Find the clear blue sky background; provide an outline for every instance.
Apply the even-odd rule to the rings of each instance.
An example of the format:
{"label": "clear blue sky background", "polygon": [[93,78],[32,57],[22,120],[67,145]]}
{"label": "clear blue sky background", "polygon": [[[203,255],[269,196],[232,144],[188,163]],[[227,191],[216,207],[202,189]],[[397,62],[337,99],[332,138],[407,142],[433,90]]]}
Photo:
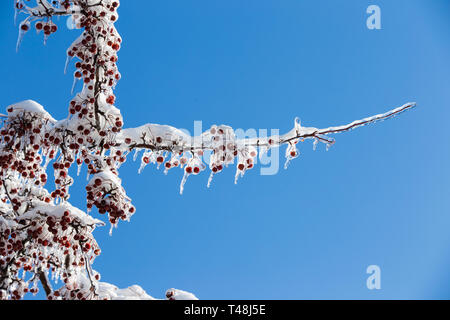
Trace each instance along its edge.
{"label": "clear blue sky background", "polygon": [[[178,194],[182,171],[171,171],[167,176],[153,167],[147,167],[141,175],[137,174],[138,164],[131,161],[121,169],[121,177],[138,210],[130,223],[123,223],[109,236],[107,227],[97,229],[96,234],[103,251],[93,266],[102,273],[103,280],[124,287],[137,283],[153,296],[162,297],[166,288],[174,287],[191,291],[203,299],[405,299],[450,298],[450,170],[449,125],[450,113],[450,2],[446,0],[347,0],[343,1],[207,0],[174,0],[170,1],[122,1],[117,27],[124,40],[118,63],[123,76],[117,88],[117,106],[122,110],[126,127],[152,122],[192,129],[194,120],[203,120],[204,127],[223,123],[238,128],[278,128],[282,131],[292,128],[294,116],[300,116],[303,124],[320,127],[343,124],[356,119],[386,111],[410,101],[417,101],[419,107],[394,119],[337,136],[337,143],[327,153],[322,145],[314,153],[310,140],[301,146],[303,155],[275,176],[259,176],[259,169],[249,172],[237,185],[233,184],[234,169],[230,168],[215,178],[212,188],[206,189],[208,173],[189,179],[183,197]],[[19,53],[14,52],[18,28],[14,27],[12,1],[0,1],[1,70],[0,93],[2,107],[24,99],[33,99],[44,105],[55,118],[65,118],[73,77],[63,74],[66,49],[80,32],[65,29],[65,19],[60,20],[60,31],[43,46],[41,35],[27,34]],[[382,12],[382,30],[372,32],[366,28],[366,8],[371,4],[380,5]],[[366,289],[366,267],[372,264],[380,265],[382,272],[381,291]],[[85,206],[83,173],[73,190],[71,202],[81,208]]]}

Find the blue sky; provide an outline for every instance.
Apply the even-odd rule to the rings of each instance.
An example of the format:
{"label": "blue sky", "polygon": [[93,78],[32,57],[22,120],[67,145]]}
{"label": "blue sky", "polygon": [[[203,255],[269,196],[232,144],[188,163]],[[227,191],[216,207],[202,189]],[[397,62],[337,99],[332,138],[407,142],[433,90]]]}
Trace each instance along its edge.
{"label": "blue sky", "polygon": [[[172,171],[166,176],[154,167],[148,167],[138,176],[138,164],[130,161],[120,170],[123,183],[138,210],[129,223],[123,223],[109,236],[107,227],[98,229],[95,234],[103,250],[93,267],[102,273],[102,279],[122,287],[139,283],[151,296],[162,297],[166,288],[174,287],[190,291],[205,299],[450,299],[450,175],[449,122],[450,114],[450,3],[445,0],[347,0],[343,1],[205,0],[173,0],[169,1],[122,1],[117,27],[124,40],[119,59],[119,67],[123,77],[116,89],[117,104],[124,116],[126,127],[138,126],[146,122],[168,124],[193,130],[193,120],[202,120],[205,128],[213,124],[227,124],[237,128],[278,128],[282,131],[291,129],[295,115],[301,117],[303,125],[321,127],[344,124],[356,119],[386,111],[410,101],[416,101],[419,107],[392,120],[336,136],[337,142],[327,153],[322,145],[314,152],[310,140],[299,146],[303,154],[286,169],[273,176],[260,176],[258,167],[234,185],[234,169],[230,168],[214,179],[211,189],[206,188],[208,174],[190,178],[182,196],[178,194],[182,171]],[[65,19],[60,20],[60,30],[43,46],[41,35],[27,34],[19,52],[15,52],[17,29],[14,25],[12,4],[3,0],[0,5],[1,70],[0,93],[2,107],[26,99],[38,100],[56,118],[65,118],[71,95],[72,76],[63,74],[66,49],[80,32],[65,29]],[[382,30],[367,30],[365,9],[372,4],[380,5],[382,15]],[[366,285],[366,267],[373,264],[381,267],[381,290],[367,290]],[[85,206],[84,177],[82,173],[72,192],[71,202],[81,208]]]}

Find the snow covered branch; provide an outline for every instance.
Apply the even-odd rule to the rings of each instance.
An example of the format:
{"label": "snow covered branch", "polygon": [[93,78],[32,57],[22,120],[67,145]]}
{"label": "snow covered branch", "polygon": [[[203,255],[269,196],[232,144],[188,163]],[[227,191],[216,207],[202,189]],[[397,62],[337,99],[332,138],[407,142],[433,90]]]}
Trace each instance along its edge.
{"label": "snow covered branch", "polygon": [[[44,41],[58,29],[53,20],[54,16],[69,15],[75,27],[81,29],[81,35],[68,47],[66,69],[70,61],[76,59],[73,89],[82,86],[69,104],[67,119],[55,120],[39,103],[29,100],[8,106],[0,132],[0,299],[21,299],[27,292],[36,293],[38,282],[42,283],[48,299],[153,299],[138,286],[122,289],[100,281],[100,274],[91,267],[100,250],[92,233],[96,227],[104,225],[102,221],[92,217],[89,213],[95,206],[99,213],[107,215],[112,228],[117,226],[120,220],[128,220],[136,211],[119,178],[119,169],[132,151],[142,151],[140,171],[151,162],[163,167],[165,172],[176,167],[184,169],[180,192],[188,177],[210,168],[209,185],[214,175],[236,162],[236,179],[253,167],[258,154],[286,144],[286,162],[298,157],[297,143],[312,138],[315,143],[322,142],[329,146],[335,142],[330,135],[351,130],[361,126],[390,118],[414,107],[415,103],[409,103],[385,113],[353,122],[347,125],[322,129],[302,126],[297,118],[291,131],[279,136],[242,138],[230,126],[216,125],[196,137],[170,126],[149,123],[137,128],[123,129],[123,118],[115,103],[114,89],[121,76],[116,65],[122,40],[114,25],[118,18],[119,0],[35,0],[35,6],[31,8],[29,0],[15,0],[16,16],[22,13],[26,16],[19,26],[18,47],[33,22],[36,30],[44,33]],[[74,180],[69,174],[69,170],[74,164],[87,167],[88,181],[86,188],[87,213],[69,204],[70,188]],[[181,290],[171,289],[166,292],[166,300],[197,299],[194,295]],[[50,191],[46,188],[49,177],[47,173],[52,167],[55,189]],[[58,279],[63,281],[61,288],[53,289]],[[211,152],[209,160],[203,159],[204,152]]]}
{"label": "snow covered branch", "polygon": [[320,129],[313,127],[303,127],[298,119],[295,119],[294,128],[286,134],[277,136],[246,138],[239,138],[231,127],[223,125],[215,125],[199,136],[193,137],[178,129],[167,125],[147,124],[137,128],[124,129],[117,135],[115,144],[110,147],[123,153],[133,150],[145,150],[141,160],[141,170],[149,163],[155,163],[159,166],[164,163],[165,172],[172,168],[178,167],[185,168],[185,173],[180,190],[183,191],[183,185],[189,175],[195,175],[206,168],[202,160],[203,152],[207,150],[213,151],[208,165],[211,170],[210,183],[213,175],[220,172],[226,167],[234,163],[237,157],[236,177],[243,175],[245,171],[252,168],[259,151],[263,153],[272,148],[287,144],[286,157],[288,162],[299,155],[296,145],[307,139],[314,139],[314,147],[319,142],[325,143],[329,147],[336,141],[327,135],[340,133],[373,123],[391,118],[414,107],[416,103],[408,103],[402,106],[384,113],[352,122],[346,125]]}
{"label": "snow covered branch", "polygon": [[[117,137],[114,147],[127,150],[142,149],[148,149],[154,151],[187,152],[205,150],[214,150],[214,143],[223,131],[219,131],[218,126],[214,126],[199,137],[188,136],[183,132],[173,127],[169,126],[154,124],[147,124],[137,128],[124,129]],[[340,133],[373,123],[391,118],[416,106],[415,102],[406,104],[383,114],[377,115],[354,121],[345,125],[320,129],[312,127],[302,127],[297,118],[293,130],[281,136],[254,139],[243,141],[237,141],[239,144],[261,148],[266,147],[270,148],[291,142],[298,139],[312,139],[329,144],[334,144],[334,139],[325,136],[327,135]],[[221,126],[229,130],[229,126]],[[219,135],[215,135],[216,131]]]}

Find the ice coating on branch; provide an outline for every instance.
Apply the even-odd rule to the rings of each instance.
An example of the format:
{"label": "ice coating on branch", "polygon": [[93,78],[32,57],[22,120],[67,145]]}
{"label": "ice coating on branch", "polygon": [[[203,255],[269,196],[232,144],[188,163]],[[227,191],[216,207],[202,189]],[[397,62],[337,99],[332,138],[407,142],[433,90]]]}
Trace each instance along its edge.
{"label": "ice coating on branch", "polygon": [[344,126],[335,127],[331,127],[324,129],[320,130],[320,134],[337,133],[344,132],[350,130],[363,126],[385,120],[396,116],[416,106],[416,103],[412,102],[405,104],[402,106],[389,111],[385,113],[376,115],[359,120],[354,121],[351,123]]}
{"label": "ice coating on branch", "polygon": [[[148,124],[135,128],[124,129],[117,135],[115,148],[125,151],[130,151],[134,149],[145,150],[141,157],[140,173],[145,166],[152,163],[158,166],[164,164],[166,174],[169,169],[179,167],[185,170],[180,185],[180,193],[182,193],[188,177],[200,173],[205,167],[209,167],[211,171],[207,184],[209,188],[215,174],[220,172],[229,165],[236,163],[235,183],[248,170],[253,168],[258,152],[265,153],[270,149],[286,145],[285,158],[286,158],[285,169],[291,161],[299,156],[298,143],[313,138],[313,149],[317,146],[318,142],[323,142],[328,149],[336,141],[328,135],[343,132],[393,117],[416,106],[415,103],[407,103],[388,112],[352,122],[346,125],[321,129],[314,127],[303,127],[297,117],[294,122],[294,128],[284,135],[276,135],[265,138],[238,139],[231,127],[223,125],[214,125],[199,136],[192,137],[182,131],[168,125]],[[204,164],[203,152],[207,150],[212,152],[208,163]]]}
{"label": "ice coating on branch", "polygon": [[159,138],[171,145],[179,145],[181,146],[193,143],[192,142],[191,137],[184,132],[176,128],[167,125],[153,124],[147,124],[136,128],[131,128],[123,129],[116,139],[117,143],[125,143],[125,139],[130,139],[128,144],[152,143],[155,144],[157,143],[157,139]]}

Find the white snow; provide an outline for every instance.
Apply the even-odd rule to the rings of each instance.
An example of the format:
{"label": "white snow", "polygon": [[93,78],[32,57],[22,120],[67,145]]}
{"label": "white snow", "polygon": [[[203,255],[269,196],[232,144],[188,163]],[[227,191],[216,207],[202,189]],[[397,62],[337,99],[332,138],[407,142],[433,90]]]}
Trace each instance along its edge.
{"label": "white snow", "polygon": [[138,285],[134,285],[124,289],[120,289],[114,285],[104,282],[98,282],[98,293],[101,298],[107,298],[111,300],[157,300],[149,295]]}
{"label": "white snow", "polygon": [[62,204],[56,205],[50,203],[40,204],[37,205],[33,208],[21,215],[21,218],[26,219],[32,219],[36,216],[40,214],[44,214],[45,216],[49,216],[57,218],[61,218],[64,214],[65,211],[69,211],[71,217],[76,218],[84,225],[97,225],[101,226],[105,224],[103,221],[96,219],[77,208],[71,205],[67,202],[63,202]]}
{"label": "white snow", "polygon": [[31,100],[25,100],[11,105],[7,107],[7,111],[8,110],[12,107],[12,111],[7,113],[9,116],[13,116],[19,113],[23,112],[27,112],[41,115],[42,117],[47,119],[51,121],[52,123],[56,123],[56,120],[45,110],[43,106],[35,101]]}

